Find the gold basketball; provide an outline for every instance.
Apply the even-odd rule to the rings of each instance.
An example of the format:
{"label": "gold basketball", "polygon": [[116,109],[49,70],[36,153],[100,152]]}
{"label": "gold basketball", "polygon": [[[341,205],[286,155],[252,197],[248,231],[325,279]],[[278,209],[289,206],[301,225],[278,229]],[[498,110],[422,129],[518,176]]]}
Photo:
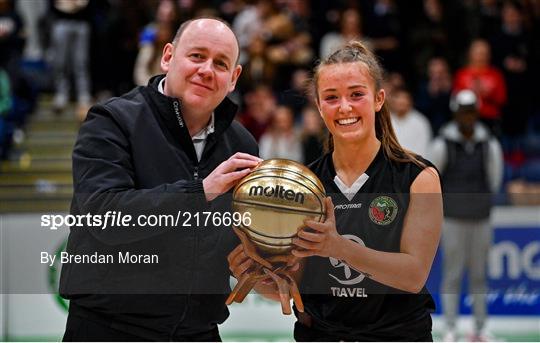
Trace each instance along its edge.
{"label": "gold basketball", "polygon": [[324,221],[325,207],[324,203],[325,193],[324,188],[317,176],[306,167],[292,160],[280,159],[270,159],[264,161],[255,169],[238,183],[233,192],[233,210],[242,214],[248,213],[251,219],[251,224],[239,226],[263,254],[287,254],[292,248],[292,240],[302,226],[305,219]]}

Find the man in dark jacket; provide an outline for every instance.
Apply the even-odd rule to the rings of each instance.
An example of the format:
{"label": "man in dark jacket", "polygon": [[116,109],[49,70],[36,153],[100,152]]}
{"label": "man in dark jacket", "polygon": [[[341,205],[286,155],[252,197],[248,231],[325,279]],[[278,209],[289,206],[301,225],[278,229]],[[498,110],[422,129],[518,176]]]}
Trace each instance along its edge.
{"label": "man in dark jacket", "polygon": [[472,298],[472,307],[474,319],[474,332],[465,340],[477,342],[495,340],[485,328],[487,316],[487,305],[486,300],[487,290],[486,273],[488,256],[493,234],[490,221],[492,205],[492,195],[500,189],[503,173],[503,155],[501,145],[485,125],[478,120],[478,98],[472,90],[465,89],[458,92],[452,99],[450,108],[454,114],[454,119],[441,128],[440,134],[430,146],[429,156],[434,165],[439,169],[444,192],[444,223],[441,243],[443,248],[443,272],[441,286],[441,294],[446,330],[443,336],[443,341],[458,341],[457,323],[462,280],[465,270],[468,270],[469,287],[468,291]]}
{"label": "man in dark jacket", "polygon": [[153,77],[146,87],[138,87],[124,95],[93,106],[80,130],[73,154],[74,195],[70,214],[85,219],[83,227],[72,226],[63,265],[59,292],[71,302],[64,340],[106,341],[159,340],[220,341],[217,325],[227,319],[228,311],[224,303],[229,290],[229,276],[226,256],[238,243],[225,219],[228,200],[223,196],[260,161],[255,140],[234,118],[237,108],[225,95],[233,91],[242,67],[237,65],[239,49],[235,36],[227,25],[217,19],[199,19],[186,22],[179,29],[173,41],[165,46],[161,62],[165,75]]}

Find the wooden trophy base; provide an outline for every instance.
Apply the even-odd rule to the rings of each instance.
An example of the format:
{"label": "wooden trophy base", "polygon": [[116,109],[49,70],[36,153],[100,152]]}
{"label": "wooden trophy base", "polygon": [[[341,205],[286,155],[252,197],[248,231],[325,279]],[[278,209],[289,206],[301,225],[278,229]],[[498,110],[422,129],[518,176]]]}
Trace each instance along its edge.
{"label": "wooden trophy base", "polygon": [[304,312],[304,308],[300,293],[296,282],[286,268],[294,264],[295,260],[286,255],[276,255],[265,259],[259,255],[256,249],[247,237],[245,233],[238,229],[234,228],[242,243],[246,255],[256,262],[256,266],[244,273],[226,300],[227,306],[234,302],[241,303],[256,284],[258,282],[270,277],[276,285],[279,296],[283,314],[290,315],[292,312],[290,301],[292,298],[296,307],[299,312]]}

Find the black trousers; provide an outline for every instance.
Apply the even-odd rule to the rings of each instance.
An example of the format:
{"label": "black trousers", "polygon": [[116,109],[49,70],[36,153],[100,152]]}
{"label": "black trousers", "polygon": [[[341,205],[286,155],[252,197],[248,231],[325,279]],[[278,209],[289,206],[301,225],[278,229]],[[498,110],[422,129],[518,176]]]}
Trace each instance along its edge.
{"label": "black trousers", "polygon": [[[70,313],[67,320],[66,329],[63,339],[64,342],[82,342],[80,341],[100,342],[104,341],[117,342],[150,341],[149,339],[133,335],[129,333],[117,330],[104,323],[81,317]],[[171,341],[193,341],[222,342],[217,327],[213,330],[195,335],[176,335],[170,338]]]}

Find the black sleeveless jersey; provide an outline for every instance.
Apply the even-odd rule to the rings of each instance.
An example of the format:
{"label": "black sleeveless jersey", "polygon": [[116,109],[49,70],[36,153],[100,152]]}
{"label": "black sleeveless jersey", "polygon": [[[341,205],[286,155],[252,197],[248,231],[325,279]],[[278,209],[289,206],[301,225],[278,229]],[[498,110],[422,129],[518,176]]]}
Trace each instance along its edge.
{"label": "black sleeveless jersey", "polygon": [[[395,289],[377,282],[336,259],[315,256],[307,259],[300,287],[306,310],[311,317],[316,328],[332,334],[344,340],[370,340],[387,341],[400,340],[413,341],[431,332],[431,319],[430,314],[435,308],[433,299],[425,288],[417,295]],[[350,200],[343,194],[334,181],[336,174],[330,152],[310,165],[310,169],[321,179],[328,195],[332,198],[335,208],[336,226],[340,234],[357,243],[379,251],[390,252],[399,252],[403,225],[409,202],[410,186],[422,169],[413,163],[404,163],[392,162],[385,157],[382,147],[366,171],[367,180],[354,196]],[[427,166],[432,166],[431,162],[421,159]]]}

